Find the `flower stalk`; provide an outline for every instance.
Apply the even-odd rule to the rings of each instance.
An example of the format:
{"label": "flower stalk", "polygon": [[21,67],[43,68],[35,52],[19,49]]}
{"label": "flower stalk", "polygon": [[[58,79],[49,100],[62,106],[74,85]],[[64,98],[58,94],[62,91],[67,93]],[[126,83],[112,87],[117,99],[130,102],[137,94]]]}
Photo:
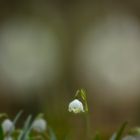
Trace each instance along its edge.
{"label": "flower stalk", "polygon": [[[87,100],[86,91],[84,89],[80,89],[76,91],[75,98],[69,105],[69,112],[72,112],[76,114],[79,113],[84,113],[84,117],[86,125],[86,136],[88,140],[92,139],[91,138],[91,130],[90,123],[89,114],[89,110]],[[82,102],[80,100],[81,98]]]}

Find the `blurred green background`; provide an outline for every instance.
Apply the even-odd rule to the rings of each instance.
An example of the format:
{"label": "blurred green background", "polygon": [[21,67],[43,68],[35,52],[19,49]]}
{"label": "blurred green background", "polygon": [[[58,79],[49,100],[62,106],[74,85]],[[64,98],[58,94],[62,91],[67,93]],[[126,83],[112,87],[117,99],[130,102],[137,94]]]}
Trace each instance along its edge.
{"label": "blurred green background", "polygon": [[94,1],[86,0],[65,1],[63,0],[5,0],[1,0],[0,3],[0,112],[6,112],[13,118],[16,113],[20,110],[24,110],[23,120],[29,114],[35,115],[41,112],[45,114],[48,124],[53,127],[59,140],[69,138],[74,140],[79,139],[85,139],[85,125],[83,115],[74,115],[68,112],[68,103],[72,100],[77,89],[82,87],[87,89],[88,93],[88,100],[90,112],[90,117],[92,129],[101,131],[105,137],[109,135],[120,126],[120,124],[126,120],[130,121],[130,126],[140,126],[140,116],[140,53],[140,2],[137,0],[92,0]]}

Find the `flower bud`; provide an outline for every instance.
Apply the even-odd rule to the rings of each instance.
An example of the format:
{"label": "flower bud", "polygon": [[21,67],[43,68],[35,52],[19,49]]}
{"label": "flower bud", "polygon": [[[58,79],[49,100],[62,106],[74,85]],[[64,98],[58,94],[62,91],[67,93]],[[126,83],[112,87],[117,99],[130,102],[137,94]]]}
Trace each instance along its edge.
{"label": "flower bud", "polygon": [[8,133],[13,132],[15,128],[13,122],[11,120],[7,119],[2,122],[2,127],[3,131],[5,134]]}
{"label": "flower bud", "polygon": [[33,123],[32,128],[33,130],[38,132],[42,132],[46,131],[47,127],[47,123],[44,119],[40,118],[36,119]]}
{"label": "flower bud", "polygon": [[71,102],[70,103],[68,109],[69,112],[72,112],[78,114],[76,113],[84,112],[83,106],[82,102],[77,99],[76,99]]}

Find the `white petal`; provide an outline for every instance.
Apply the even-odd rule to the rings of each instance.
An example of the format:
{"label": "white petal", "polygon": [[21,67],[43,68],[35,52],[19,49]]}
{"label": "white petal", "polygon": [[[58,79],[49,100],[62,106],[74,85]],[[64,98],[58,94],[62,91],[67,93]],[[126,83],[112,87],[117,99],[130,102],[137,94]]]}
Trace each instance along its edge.
{"label": "white petal", "polygon": [[82,102],[77,99],[73,100],[72,102],[70,102],[68,110],[70,112],[77,113],[84,112],[83,106]]}
{"label": "white petal", "polygon": [[47,123],[44,119],[40,118],[41,119],[37,119],[33,122],[32,129],[38,132],[42,132],[46,131],[47,127]]}
{"label": "white petal", "polygon": [[4,120],[2,124],[2,128],[5,134],[6,133],[13,132],[15,128],[12,121],[8,119]]}

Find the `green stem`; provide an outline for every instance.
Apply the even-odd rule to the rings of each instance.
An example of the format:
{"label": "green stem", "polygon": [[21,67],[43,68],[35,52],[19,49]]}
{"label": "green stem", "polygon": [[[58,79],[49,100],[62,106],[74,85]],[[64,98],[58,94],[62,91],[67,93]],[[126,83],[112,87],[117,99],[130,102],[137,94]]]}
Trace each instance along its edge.
{"label": "green stem", "polygon": [[88,113],[85,114],[86,130],[86,134],[87,140],[91,140],[91,129],[90,122],[90,118]]}

